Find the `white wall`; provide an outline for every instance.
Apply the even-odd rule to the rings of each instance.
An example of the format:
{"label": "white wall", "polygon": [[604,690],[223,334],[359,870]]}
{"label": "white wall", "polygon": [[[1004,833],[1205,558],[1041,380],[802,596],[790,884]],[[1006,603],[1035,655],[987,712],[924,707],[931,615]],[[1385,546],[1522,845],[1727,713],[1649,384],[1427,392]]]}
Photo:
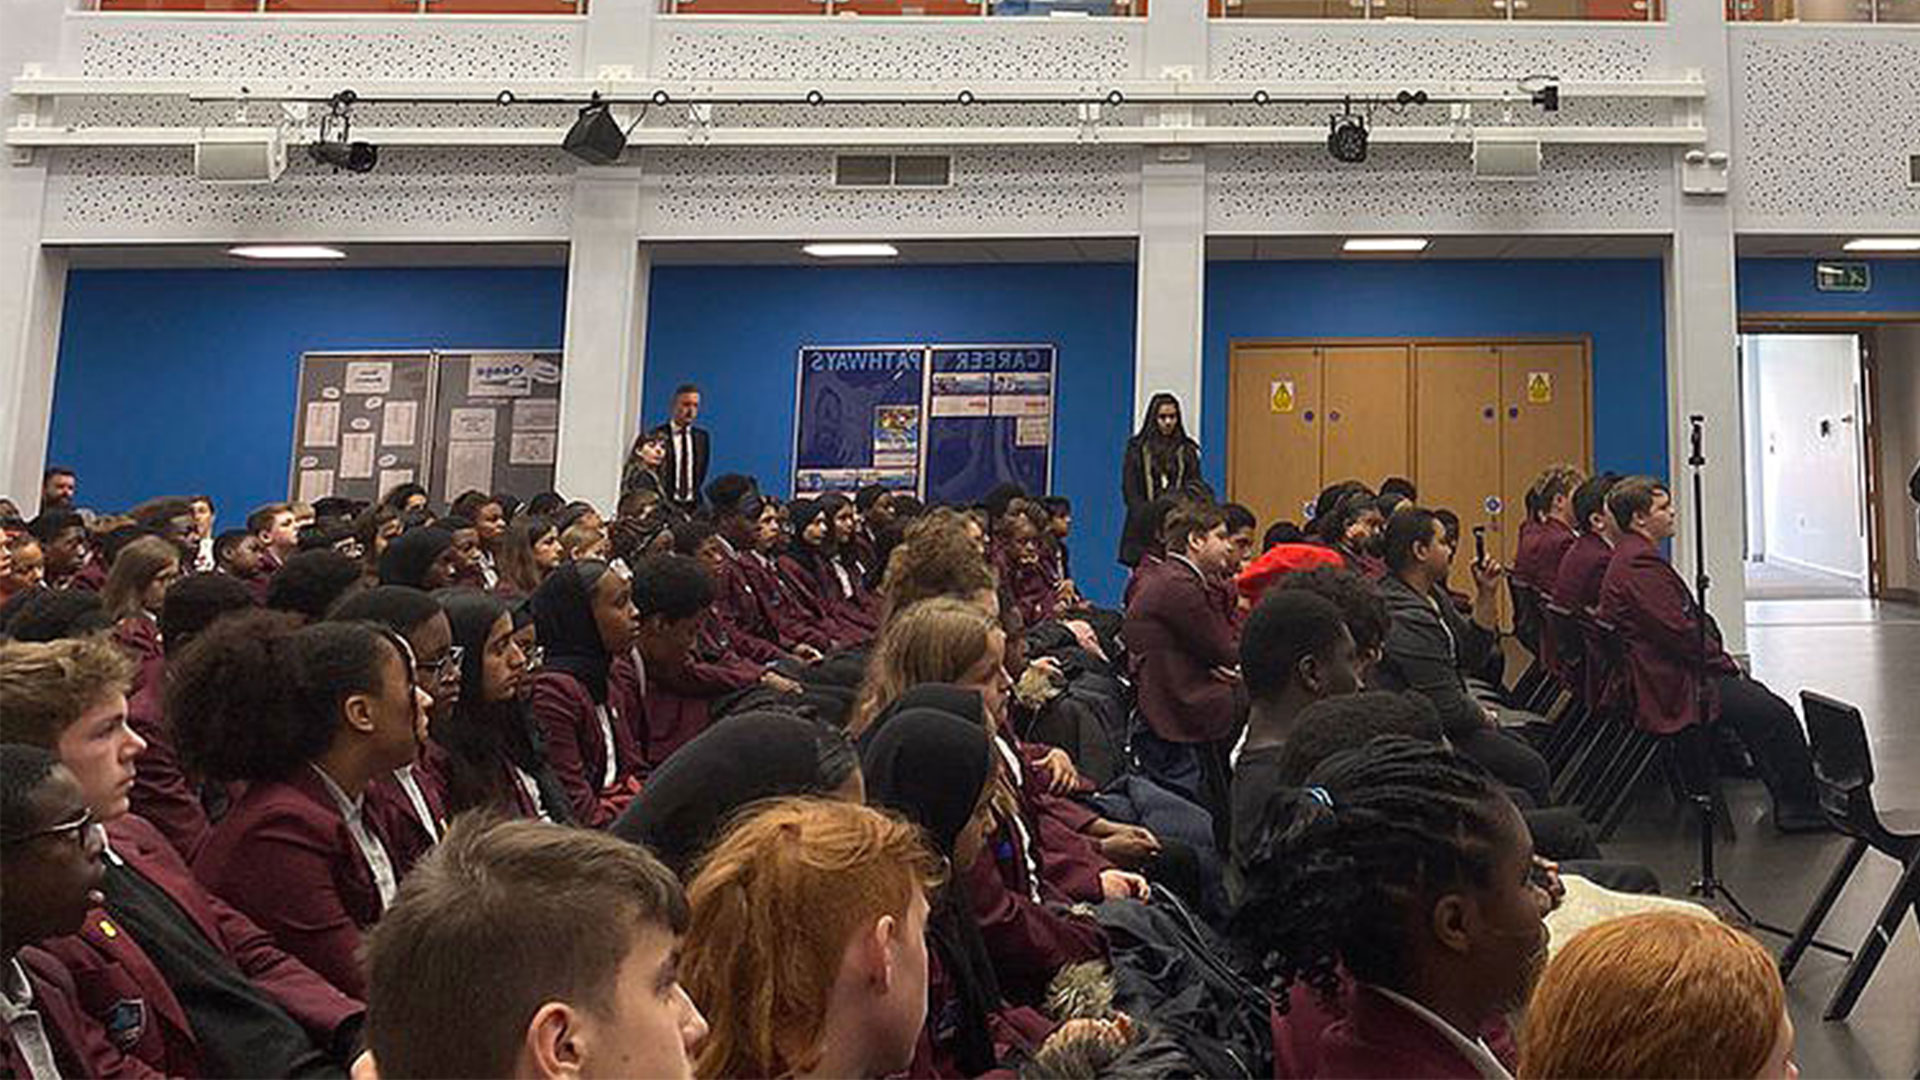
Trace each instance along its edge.
{"label": "white wall", "polygon": [[1863,579],[1866,573],[1863,523],[1857,342],[1851,335],[1757,335],[1753,352],[1759,375],[1759,410],[1767,558]]}
{"label": "white wall", "polygon": [[1759,335],[1741,335],[1742,427],[1746,513],[1745,518],[1747,559],[1760,562],[1765,556],[1764,446],[1759,419],[1759,364],[1757,354]]}
{"label": "white wall", "polygon": [[1886,531],[1886,591],[1912,601],[1920,598],[1920,552],[1916,551],[1916,506],[1908,494],[1908,481],[1920,457],[1920,325],[1888,326],[1880,331],[1878,412],[1881,438],[1881,478]]}

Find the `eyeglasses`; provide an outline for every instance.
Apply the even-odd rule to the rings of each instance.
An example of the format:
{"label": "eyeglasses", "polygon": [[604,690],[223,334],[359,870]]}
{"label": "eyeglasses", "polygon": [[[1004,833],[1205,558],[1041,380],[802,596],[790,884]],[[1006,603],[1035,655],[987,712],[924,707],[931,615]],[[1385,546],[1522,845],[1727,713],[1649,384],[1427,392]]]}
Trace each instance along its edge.
{"label": "eyeglasses", "polygon": [[438,681],[443,682],[453,681],[458,678],[465,649],[459,645],[451,645],[444,657],[436,663],[431,664],[417,662],[418,669]]}
{"label": "eyeglasses", "polygon": [[78,816],[61,823],[0,840],[0,844],[9,847],[26,843],[44,837],[62,837],[73,843],[82,843],[96,824],[94,816],[90,809],[83,809]]}

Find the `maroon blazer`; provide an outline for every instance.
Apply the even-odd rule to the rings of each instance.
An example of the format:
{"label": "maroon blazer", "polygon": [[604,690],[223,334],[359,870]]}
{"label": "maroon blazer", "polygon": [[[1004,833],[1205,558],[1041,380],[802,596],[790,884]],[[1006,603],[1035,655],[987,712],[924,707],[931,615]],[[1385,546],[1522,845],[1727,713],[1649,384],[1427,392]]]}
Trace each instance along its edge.
{"label": "maroon blazer", "polygon": [[1009,832],[1004,826],[989,838],[987,850],[968,868],[959,872],[966,879],[961,883],[1004,992],[1010,999],[1031,1003],[1040,1001],[1051,978],[1066,964],[1107,958],[1107,942],[1103,930],[1092,920],[1037,904],[1026,891],[1010,887],[1001,861],[1020,858]]}
{"label": "maroon blazer", "polygon": [[397,774],[378,778],[369,785],[366,794],[366,807],[368,814],[377,818],[398,880],[403,880],[415,864],[429,852],[440,835],[444,835],[448,822],[444,787],[438,773],[424,765],[429,747],[424,747],[411,772],[433,818],[435,832],[429,832]]}
{"label": "maroon blazer", "polygon": [[592,696],[587,687],[565,671],[546,669],[535,674],[529,709],[545,740],[548,761],[568,795],[570,811],[576,824],[603,828],[614,820],[637,791],[644,760],[635,739],[635,702],[632,685],[610,675],[607,702],[616,758],[613,784],[602,785],[607,769],[605,743]]}
{"label": "maroon blazer", "polygon": [[[304,767],[285,780],[253,783],[215,827],[193,861],[194,872],[207,887],[264,927],[284,948],[345,993],[364,1000],[367,982],[358,957],[363,933],[377,921],[383,906],[372,873],[348,830],[342,814],[316,772]],[[363,802],[363,816],[367,829],[392,853],[379,819]]]}
{"label": "maroon blazer", "polygon": [[[1629,683],[1634,697],[1636,722],[1643,730],[1660,735],[1673,734],[1700,720],[1711,721],[1719,706],[1711,679],[1708,686],[1708,717],[1697,717],[1693,668],[1697,646],[1694,601],[1690,590],[1655,546],[1641,535],[1629,533],[1617,544],[1602,583],[1598,617],[1618,628],[1625,640]],[[1707,664],[1710,674],[1733,674],[1739,670],[1722,647],[1717,633],[1709,621],[1707,639]]]}
{"label": "maroon blazer", "polygon": [[1518,543],[1511,572],[1514,578],[1550,595],[1556,579],[1560,562],[1576,540],[1576,535],[1570,526],[1555,518],[1549,518],[1544,521],[1535,523],[1531,529],[1524,529]]}
{"label": "maroon blazer", "polygon": [[1596,533],[1581,534],[1565,553],[1547,592],[1556,604],[1576,613],[1593,610],[1598,607],[1602,583],[1613,556],[1614,548]]}
{"label": "maroon blazer", "polygon": [[[955,1047],[962,1010],[959,1001],[960,989],[948,975],[940,951],[930,939],[927,951],[928,973],[927,1017],[916,1043],[913,1059],[902,1076],[915,1080],[964,1078],[969,1075],[959,1062]],[[1023,1060],[1031,1056],[1057,1028],[1055,1022],[1032,1008],[1004,1003],[987,1015],[987,1026],[998,1060]],[[981,1075],[1012,1080],[1018,1074],[1002,1067]]]}
{"label": "maroon blazer", "polygon": [[762,620],[760,609],[736,557],[729,557],[723,569],[715,579],[715,599],[712,609],[712,618],[719,623],[731,649],[758,663],[769,663],[785,658],[787,654],[776,638],[776,632]]}
{"label": "maroon blazer", "polygon": [[1132,568],[1123,589],[1122,604],[1123,609],[1131,607],[1134,598],[1141,586],[1160,568],[1164,567],[1167,561],[1164,556],[1153,552],[1143,552],[1138,563]]}
{"label": "maroon blazer", "polygon": [[[1274,1076],[1283,1080],[1310,1080],[1315,1077],[1460,1077],[1464,1080],[1478,1080],[1480,1072],[1437,1031],[1393,1001],[1355,984],[1342,971],[1338,1002],[1331,1008],[1304,984],[1296,983],[1290,989],[1287,1014],[1274,1018]],[[1504,1020],[1495,1020],[1479,1033],[1496,1058],[1511,1070],[1517,1058],[1512,1032]]]}
{"label": "maroon blazer", "polygon": [[128,725],[148,743],[137,759],[135,781],[129,797],[132,811],[151,822],[162,832],[184,859],[191,859],[209,832],[209,820],[197,789],[181,767],[175,748],[173,727],[163,714],[163,677],[153,679],[129,700]]}
{"label": "maroon blazer", "polygon": [[834,649],[835,642],[825,626],[810,617],[806,606],[790,592],[773,560],[757,553],[747,553],[740,556],[738,566],[753,589],[753,594],[767,622],[775,631],[782,646],[790,649],[803,643],[824,652]]}
{"label": "maroon blazer", "polygon": [[872,632],[859,617],[848,617],[843,609],[849,603],[839,595],[837,582],[830,586],[819,579],[810,567],[791,554],[783,554],[776,562],[776,571],[785,596],[810,621],[820,626],[836,648],[855,646],[871,639]]}
{"label": "maroon blazer", "polygon": [[1011,597],[1025,624],[1030,626],[1059,617],[1058,579],[1047,562],[1023,563],[1004,550],[996,550],[995,563],[1002,589]]}
{"label": "maroon blazer", "polygon": [[111,635],[114,641],[135,665],[134,675],[129,691],[130,696],[148,685],[158,682],[164,669],[165,657],[158,625],[151,617],[141,614],[121,619],[114,627]]}
{"label": "maroon blazer", "polygon": [[[365,1007],[279,947],[267,932],[205,888],[196,880],[179,854],[158,830],[136,815],[127,814],[106,826],[112,849],[127,866],[170,896],[201,934],[232,961],[238,970],[284,1009],[322,1046],[333,1045],[338,1028],[363,1016]],[[198,1043],[185,1014],[161,973],[125,929],[100,909],[93,910],[79,934],[42,944],[73,976],[81,1008],[113,1031],[124,1002],[141,1002],[139,1027],[116,1033],[116,1046],[170,1076],[196,1076],[201,1068]]]}
{"label": "maroon blazer", "polygon": [[1215,594],[1198,570],[1183,559],[1170,558],[1156,568],[1138,572],[1142,579],[1126,612],[1123,633],[1134,670],[1138,709],[1156,736],[1169,742],[1188,743],[1218,740],[1230,733],[1234,716],[1233,684],[1216,677],[1211,669],[1238,665],[1238,645],[1230,622],[1223,612]]}
{"label": "maroon blazer", "polygon": [[[125,1077],[162,1077],[167,1074],[137,1057],[124,1053],[111,1039],[102,1023],[82,1008],[75,979],[56,958],[38,948],[23,948],[18,957],[32,991],[32,1007],[39,1015],[56,1063],[62,1077],[120,1078]],[[4,1059],[7,1077],[24,1077],[30,1075],[26,1059],[12,1039],[6,1038]]]}

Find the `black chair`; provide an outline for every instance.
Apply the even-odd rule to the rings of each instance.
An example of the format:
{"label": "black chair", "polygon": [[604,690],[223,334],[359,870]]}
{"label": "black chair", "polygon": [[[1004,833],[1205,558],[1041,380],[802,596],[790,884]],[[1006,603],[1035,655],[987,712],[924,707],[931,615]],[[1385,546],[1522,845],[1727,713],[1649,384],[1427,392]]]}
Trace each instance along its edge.
{"label": "black chair", "polygon": [[1874,772],[1861,714],[1853,706],[1811,691],[1803,691],[1801,697],[1822,809],[1836,829],[1852,839],[1850,845],[1779,960],[1783,978],[1789,976],[1807,948],[1869,848],[1896,860],[1905,868],[1872,929],[1852,956],[1843,980],[1828,1003],[1825,1020],[1847,1018],[1905,915],[1913,911],[1920,920],[1920,815],[1880,812],[1871,793]]}

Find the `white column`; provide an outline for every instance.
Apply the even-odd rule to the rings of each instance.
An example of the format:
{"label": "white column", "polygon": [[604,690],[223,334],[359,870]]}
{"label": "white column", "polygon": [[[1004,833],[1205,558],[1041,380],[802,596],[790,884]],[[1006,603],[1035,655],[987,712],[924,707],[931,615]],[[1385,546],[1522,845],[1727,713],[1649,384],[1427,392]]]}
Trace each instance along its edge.
{"label": "white column", "polygon": [[[1745,652],[1743,551],[1744,479],[1737,355],[1737,317],[1733,215],[1725,190],[1724,169],[1675,157],[1676,184],[1681,190],[1672,247],[1667,260],[1668,388],[1670,484],[1681,515],[1674,547],[1675,565],[1691,584],[1697,563],[1693,540],[1695,519],[1705,521],[1705,563],[1710,582],[1708,605],[1724,634],[1727,650],[1738,655]],[[1699,115],[1711,139],[1704,153],[1730,154],[1732,134],[1727,30],[1718,4],[1669,4],[1676,66],[1700,70],[1710,93]],[[1688,417],[1705,416],[1704,504],[1693,501]]]}
{"label": "white column", "polygon": [[1206,75],[1208,30],[1207,5],[1204,0],[1178,0],[1178,2],[1154,3],[1149,6],[1143,52],[1145,78],[1181,77],[1181,69],[1185,69],[1186,77],[1202,78]]}
{"label": "white column", "polygon": [[1142,416],[1152,394],[1163,391],[1174,393],[1182,402],[1184,426],[1191,434],[1201,431],[1202,328],[1205,274],[1205,173],[1202,155],[1196,150],[1193,161],[1174,163],[1146,162],[1141,179],[1134,417]]}
{"label": "white column", "polygon": [[586,499],[610,514],[616,502],[623,458],[638,427],[643,370],[650,257],[638,243],[641,199],[638,169],[581,168],[574,185],[559,437],[555,479],[556,489],[571,498]]}
{"label": "white column", "polygon": [[618,73],[628,77],[643,77],[650,74],[652,39],[659,0],[592,0],[588,7],[583,49],[583,76],[596,79],[604,72],[610,74]]}
{"label": "white column", "polygon": [[[0,494],[15,498],[24,514],[33,515],[38,503],[40,472],[44,468],[67,265],[64,254],[41,248],[42,222],[48,164],[52,152],[44,149],[30,152],[15,151],[0,159]],[[0,76],[11,79],[31,63],[51,67],[57,58],[63,3],[14,3],[5,6],[5,32],[0,34]],[[51,115],[30,101],[0,94],[0,128],[51,122]]]}

